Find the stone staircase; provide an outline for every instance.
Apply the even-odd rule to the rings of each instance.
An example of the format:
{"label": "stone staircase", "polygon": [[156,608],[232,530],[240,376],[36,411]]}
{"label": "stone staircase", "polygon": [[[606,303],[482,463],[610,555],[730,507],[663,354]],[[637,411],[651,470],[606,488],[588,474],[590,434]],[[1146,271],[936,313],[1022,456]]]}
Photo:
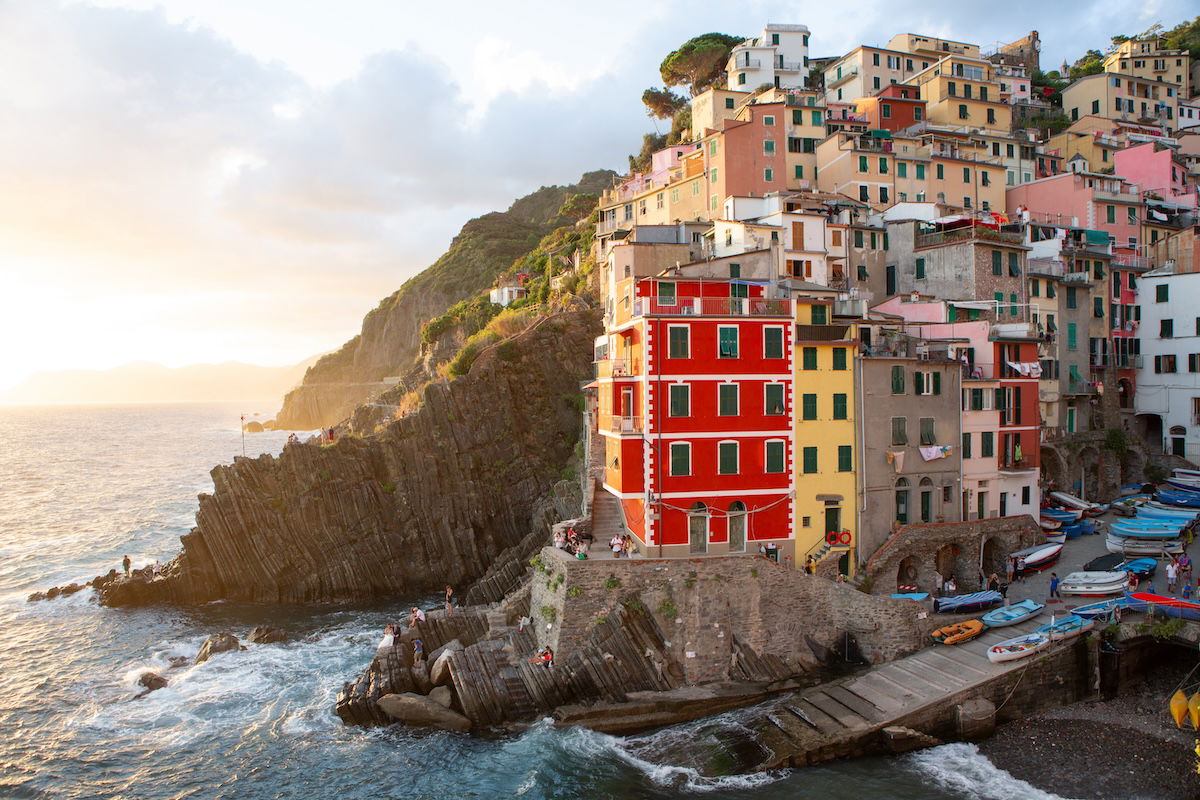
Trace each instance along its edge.
{"label": "stone staircase", "polygon": [[613,535],[624,534],[628,532],[624,522],[624,517],[619,500],[601,486],[597,480],[596,485],[594,504],[592,510],[592,533],[596,547],[606,545]]}

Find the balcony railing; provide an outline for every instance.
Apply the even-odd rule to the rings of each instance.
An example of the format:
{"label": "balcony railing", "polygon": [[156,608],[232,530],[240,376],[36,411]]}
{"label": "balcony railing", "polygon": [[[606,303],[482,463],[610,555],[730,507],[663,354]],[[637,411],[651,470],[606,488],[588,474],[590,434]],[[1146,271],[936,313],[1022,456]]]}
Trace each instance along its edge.
{"label": "balcony railing", "polygon": [[1115,354],[1114,364],[1119,368],[1123,368],[1138,369],[1142,368],[1143,360],[1141,354],[1123,354]]}
{"label": "balcony railing", "polygon": [[1018,459],[1010,456],[1001,457],[1000,468],[1007,470],[1025,470],[1034,469],[1031,459],[1024,457]]}
{"label": "balcony railing", "polygon": [[674,302],[664,302],[662,298],[639,298],[634,302],[633,316],[755,316],[791,317],[792,313],[791,301],[787,299],[759,298],[679,298]]}
{"label": "balcony railing", "polygon": [[1068,284],[1083,285],[1090,284],[1092,280],[1091,272],[1081,271],[1074,272],[1066,273],[1063,279],[1064,283]]}
{"label": "balcony railing", "polygon": [[979,239],[991,241],[1008,242],[1021,245],[1023,238],[1021,233],[999,231],[981,226],[974,226],[933,233],[917,234],[915,242],[915,246],[919,248],[951,243],[968,241],[972,239]]}
{"label": "balcony railing", "polygon": [[758,59],[742,58],[737,58],[735,61],[735,68],[748,69],[760,69],[762,65],[762,61]]}
{"label": "balcony railing", "polygon": [[796,325],[796,342],[801,343],[805,342],[844,341],[848,339],[850,330],[848,325],[831,325],[809,324],[807,325]]}
{"label": "balcony railing", "polygon": [[610,430],[615,433],[639,433],[643,431],[642,418],[639,416],[612,416],[610,419]]}
{"label": "balcony railing", "polygon": [[827,82],[827,88],[832,89],[854,78],[859,74],[858,68],[853,68],[843,72],[841,76],[836,77],[831,81]]}

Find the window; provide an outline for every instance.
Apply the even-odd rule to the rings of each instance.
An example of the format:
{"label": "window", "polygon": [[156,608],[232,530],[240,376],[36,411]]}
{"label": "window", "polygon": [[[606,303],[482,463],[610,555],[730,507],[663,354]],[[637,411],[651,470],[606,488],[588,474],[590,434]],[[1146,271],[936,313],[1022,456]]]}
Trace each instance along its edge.
{"label": "window", "polygon": [[725,475],[732,475],[738,473],[739,454],[738,442],[720,442],[718,445],[718,474]]}
{"label": "window", "polygon": [[892,394],[905,394],[905,380],[904,367],[900,365],[893,365],[891,369],[891,390]]}
{"label": "window", "polygon": [[936,443],[936,439],[934,431],[934,418],[920,418],[920,441],[921,445],[926,446],[932,445]]}
{"label": "window", "polygon": [[963,171],[963,183],[971,183],[970,168],[964,166]]}
{"label": "window", "polygon": [[690,466],[691,462],[691,447],[690,443],[682,442],[673,442],[670,446],[670,474],[673,476],[686,476],[691,474]]}
{"label": "window", "polygon": [[[847,369],[847,353],[846,348],[839,347],[833,348],[832,359],[832,369],[836,371],[843,371]],[[1197,322],[1200,329],[1200,317]]]}
{"label": "window", "polygon": [[804,347],[802,350],[802,368],[805,370],[814,370],[818,369],[817,358],[817,348],[813,347]]}
{"label": "window", "polygon": [[958,109],[958,117],[961,119],[969,119],[969,115],[968,106],[965,104],[959,104]]}
{"label": "window", "polygon": [[1192,373],[1200,372],[1200,354],[1188,354],[1188,371]]}
{"label": "window", "polygon": [[1068,287],[1066,299],[1068,309],[1073,309],[1077,308],[1077,290],[1073,287]]}
{"label": "window", "polygon": [[882,118],[887,119],[891,118],[891,105],[887,103],[881,103],[881,114]]}
{"label": "window", "polygon": [[718,416],[737,416],[739,412],[739,386],[735,383],[724,383],[718,385]]}
{"label": "window", "polygon": [[879,174],[888,174],[888,162],[886,157],[879,157]]}
{"label": "window", "polygon": [[981,457],[989,458],[994,456],[994,432],[984,430],[981,434]]}
{"label": "window", "polygon": [[1164,319],[1160,321],[1160,338],[1173,338],[1173,319]]}
{"label": "window", "polygon": [[925,266],[925,260],[922,256],[915,259],[915,279],[923,279],[926,277]]}
{"label": "window", "polygon": [[770,473],[781,473],[785,472],[786,463],[785,460],[785,442],[781,441],[768,441],[766,444],[765,472]]}
{"label": "window", "polygon": [[765,168],[763,174],[764,182],[773,182],[773,168]]}
{"label": "window", "polygon": [[690,415],[690,386],[686,384],[671,384],[669,387],[669,416],[674,417],[686,417]]}
{"label": "window", "polygon": [[739,328],[735,326],[720,326],[718,330],[719,337],[719,358],[738,358],[738,340]]}
{"label": "window", "polygon": [[803,165],[795,165],[794,170],[794,178],[799,179],[803,179]]}
{"label": "window", "polygon": [[838,472],[849,472],[853,470],[852,455],[852,446],[848,445],[843,445],[838,447]]}
{"label": "window", "polygon": [[804,447],[802,453],[802,471],[806,474],[813,474],[818,472],[818,451],[817,447]]}
{"label": "window", "polygon": [[735,102],[734,98],[730,97],[725,99],[725,108],[731,110],[735,108]]}
{"label": "window", "polygon": [[[729,268],[729,277],[732,279],[736,279],[741,277],[740,272],[740,264],[736,262],[730,262],[728,266]],[[746,296],[745,293],[739,296]],[[732,294],[731,290],[731,296],[737,296]]]}
{"label": "window", "polygon": [[899,162],[896,164],[897,176],[900,178],[907,178],[907,162]]}
{"label": "window", "polygon": [[784,347],[783,343],[784,333],[783,329],[778,327],[766,327],[764,330],[764,358],[770,358],[775,359],[784,357]]}
{"label": "window", "polygon": [[992,275],[1002,275],[1002,265],[1003,255],[1000,250],[991,250],[991,259]]}
{"label": "window", "polygon": [[785,410],[784,393],[785,388],[783,384],[777,383],[769,383],[764,385],[765,414],[769,416],[783,415]]}
{"label": "window", "polygon": [[690,330],[688,326],[678,325],[673,325],[668,327],[668,358],[688,358],[690,351]]}
{"label": "window", "polygon": [[1176,364],[1176,355],[1163,355],[1161,356],[1155,356],[1154,369],[1155,373],[1174,373],[1177,371]]}
{"label": "window", "polygon": [[1156,286],[1156,302],[1168,302],[1169,296],[1169,285],[1165,283]]}
{"label": "window", "polygon": [[914,121],[923,121],[923,108],[920,106],[914,106],[913,111]]}
{"label": "window", "polygon": [[1009,252],[1007,258],[1009,275],[1013,277],[1020,277],[1019,257],[1018,254],[1014,252]]}
{"label": "window", "polygon": [[775,117],[772,115],[764,115],[763,120],[764,126],[775,126]]}
{"label": "window", "polygon": [[817,420],[817,394],[804,394],[802,397],[802,419],[808,421]]}
{"label": "window", "polygon": [[886,186],[879,186],[879,198],[881,203],[889,203],[889,188]]}
{"label": "window", "polygon": [[1096,280],[1103,280],[1106,274],[1104,268],[1104,263],[1100,260],[1096,260],[1093,264],[1093,273]]}
{"label": "window", "polygon": [[710,182],[714,184],[718,182],[719,176],[719,168],[713,167],[710,171]]}
{"label": "window", "polygon": [[[985,171],[981,171],[980,174],[981,185],[986,187],[990,185],[990,174]],[[985,209],[988,202],[990,202],[985,200]]]}
{"label": "window", "polygon": [[1046,286],[1046,297],[1052,299],[1056,297],[1057,293],[1057,289],[1056,284],[1051,281],[1047,281]]}
{"label": "window", "polygon": [[811,308],[811,322],[815,325],[823,325],[828,323],[828,307],[824,305],[813,305]]}
{"label": "window", "polygon": [[746,73],[738,73],[737,83],[740,85],[746,85]]}
{"label": "window", "polygon": [[[936,165],[935,171],[937,180],[944,180],[944,165],[940,163]],[[918,177],[922,177],[919,174]]]}
{"label": "window", "polygon": [[844,420],[848,419],[847,408],[847,395],[843,393],[835,393],[833,396],[833,420]]}
{"label": "window", "polygon": [[658,305],[672,306],[676,304],[676,288],[675,284],[667,282],[657,282],[657,301]]}
{"label": "window", "polygon": [[1106,208],[1106,219],[1107,223],[1111,224],[1115,224],[1116,218],[1116,208],[1112,205],[1108,205]]}
{"label": "window", "polygon": [[868,202],[870,201],[869,188],[867,185],[863,184],[859,186],[859,197],[860,201]]}
{"label": "window", "polygon": [[1073,351],[1077,349],[1077,325],[1073,322],[1069,322],[1067,325],[1067,349]]}
{"label": "window", "polygon": [[915,164],[916,170],[916,180],[925,180],[925,164]]}
{"label": "window", "polygon": [[962,435],[961,459],[968,459],[972,457],[971,451],[972,443],[972,434],[968,432],[964,432]]}
{"label": "window", "polygon": [[869,160],[867,156],[859,156],[858,168],[858,172],[865,173],[869,171]]}
{"label": "window", "polygon": [[880,66],[880,55],[877,53],[872,53],[872,62],[873,66]]}
{"label": "window", "polygon": [[1104,309],[1104,298],[1100,297],[1093,297],[1093,314],[1094,318],[1103,318],[1105,314]]}
{"label": "window", "polygon": [[1040,297],[1040,280],[1035,279],[1030,282],[1030,293],[1031,297]]}
{"label": "window", "polygon": [[[822,116],[822,112],[818,110],[814,110],[810,112],[811,124],[813,126],[819,127],[823,125]],[[814,98],[809,98],[810,104]],[[811,152],[810,150],[805,152]]]}
{"label": "window", "polygon": [[764,155],[774,155],[775,151],[775,144],[774,140],[768,140],[763,141],[763,149]]}
{"label": "window", "polygon": [[947,84],[947,90],[949,96],[957,96],[957,84],[950,80]]}
{"label": "window", "polygon": [[906,417],[894,417],[891,419],[892,425],[892,445],[907,445],[906,422]]}

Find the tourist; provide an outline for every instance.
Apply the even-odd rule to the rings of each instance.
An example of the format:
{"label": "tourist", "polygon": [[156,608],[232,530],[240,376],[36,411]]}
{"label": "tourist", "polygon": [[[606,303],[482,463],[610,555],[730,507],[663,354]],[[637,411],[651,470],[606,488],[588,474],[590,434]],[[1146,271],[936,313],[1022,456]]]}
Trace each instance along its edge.
{"label": "tourist", "polygon": [[416,666],[422,662],[423,658],[423,641],[419,638],[413,638],[412,643],[414,656],[413,661],[413,665]]}
{"label": "tourist", "polygon": [[1059,586],[1060,580],[1055,572],[1052,572],[1050,582],[1050,600],[1052,601],[1057,597],[1061,601],[1061,595],[1059,592]]}
{"label": "tourist", "polygon": [[447,616],[451,616],[453,612],[453,602],[452,598],[453,594],[453,590],[450,584],[445,584],[445,605]]}
{"label": "tourist", "polygon": [[408,625],[410,628],[415,627],[416,623],[424,622],[426,618],[424,612],[416,606],[411,609]]}
{"label": "tourist", "polygon": [[1018,557],[1016,560],[1015,569],[1015,573],[1019,582],[1024,583],[1025,579],[1024,573],[1026,566],[1024,557]]}
{"label": "tourist", "polygon": [[623,542],[619,534],[614,534],[609,543],[614,558],[620,558],[623,552]]}
{"label": "tourist", "polygon": [[328,440],[330,444],[334,443],[335,439],[335,430],[332,426],[328,432]]}
{"label": "tourist", "polygon": [[1168,592],[1172,594],[1175,593],[1178,568],[1176,561],[1172,558],[1166,566],[1167,588]]}
{"label": "tourist", "polygon": [[540,653],[542,664],[548,671],[553,665],[554,655],[552,649],[547,645]]}
{"label": "tourist", "polygon": [[632,557],[635,548],[633,539],[630,535],[626,534],[623,537],[623,546],[624,554],[627,559]]}
{"label": "tourist", "polygon": [[1192,595],[1192,585],[1190,581],[1184,581],[1182,589],[1182,598],[1190,600]]}
{"label": "tourist", "polygon": [[935,572],[934,584],[935,586],[935,596],[940,597],[944,596],[944,579],[940,572]]}
{"label": "tourist", "polygon": [[999,591],[1001,583],[997,573],[992,573],[987,583],[987,588],[992,591]]}
{"label": "tourist", "polygon": [[1135,573],[1130,573],[1129,582],[1129,591],[1133,592],[1137,590],[1139,582],[1139,576]]}
{"label": "tourist", "polygon": [[957,591],[957,586],[953,575],[951,575],[949,579],[947,579],[943,587],[942,587],[946,595],[953,596]]}
{"label": "tourist", "polygon": [[1009,557],[1006,562],[1006,583],[1010,584],[1014,581],[1015,571],[1015,558]]}
{"label": "tourist", "polygon": [[151,580],[156,580],[160,577],[161,565],[157,560],[151,564]]}
{"label": "tourist", "polygon": [[566,545],[566,539],[562,529],[555,529],[553,536],[553,543],[555,548],[560,549],[564,549]]}
{"label": "tourist", "polygon": [[130,574],[131,562],[130,557],[126,554],[123,559],[122,563],[124,570],[125,577],[128,578]]}
{"label": "tourist", "polygon": [[1184,582],[1190,582],[1192,579],[1192,571],[1193,567],[1191,559],[1185,552],[1179,557],[1179,565],[1181,577]]}

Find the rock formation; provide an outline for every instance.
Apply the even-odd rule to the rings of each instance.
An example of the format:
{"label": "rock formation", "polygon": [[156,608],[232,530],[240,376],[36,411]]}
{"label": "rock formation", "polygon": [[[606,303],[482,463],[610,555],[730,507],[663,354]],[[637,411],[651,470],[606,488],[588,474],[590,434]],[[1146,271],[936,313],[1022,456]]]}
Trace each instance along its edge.
{"label": "rock formation", "polygon": [[196,659],[196,664],[204,663],[214,655],[224,652],[237,650],[242,646],[236,637],[227,633],[218,633],[208,637],[202,645]]}
{"label": "rock formation", "polygon": [[544,187],[514,202],[507,211],[488,214],[467,222],[444,255],[382,302],[364,318],[361,333],[308,369],[301,385],[287,394],[273,428],[310,430],[335,425],[350,416],[357,406],[387,389],[384,377],[404,375],[421,352],[421,326],[459,301],[470,298],[490,288],[497,277],[537,244],[540,238],[568,220],[557,215],[565,199],[576,193],[598,193],[610,185],[613,172],[597,171],[584,174],[576,185]]}
{"label": "rock formation", "polygon": [[286,642],[288,638],[286,631],[269,626],[256,626],[249,634],[246,640],[251,643],[260,644],[279,643]]}
{"label": "rock formation", "polygon": [[547,317],[517,336],[482,350],[465,376],[426,386],[421,409],[368,437],[341,437],[334,445],[292,444],[279,457],[244,458],[212,470],[215,493],[201,496],[196,528],[182,538],[183,549],[155,581],[111,575],[94,581],[103,604],[122,606],[159,603],[197,604],[220,599],[273,603],[362,601],[439,588],[446,582],[463,588],[484,574],[498,554],[532,535],[546,536],[545,518],[534,524],[536,512],[554,507],[545,501],[573,454],[581,426],[581,382],[590,376],[591,342],[598,329],[595,312],[576,311]]}

